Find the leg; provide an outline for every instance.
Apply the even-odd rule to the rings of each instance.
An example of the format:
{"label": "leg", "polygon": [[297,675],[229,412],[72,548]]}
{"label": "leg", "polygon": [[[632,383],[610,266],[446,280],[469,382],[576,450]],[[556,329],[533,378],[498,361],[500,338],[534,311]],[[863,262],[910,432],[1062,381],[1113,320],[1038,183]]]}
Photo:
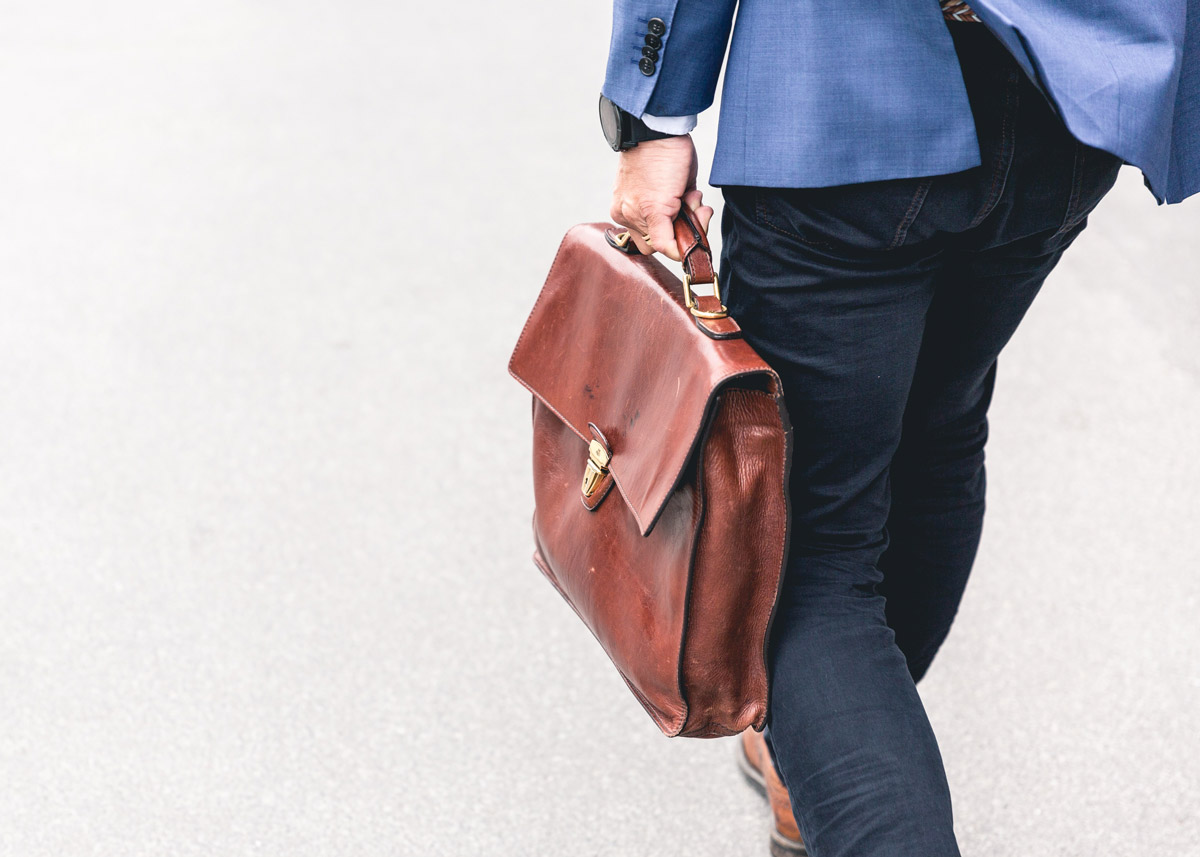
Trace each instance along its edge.
{"label": "leg", "polygon": [[[815,248],[798,238],[806,229],[804,211],[788,209],[788,199],[813,195],[741,190],[726,192],[727,297],[751,344],[780,371],[795,431],[792,550],[772,646],[769,739],[804,838],[816,855],[957,855],[949,793],[937,745],[914,685],[950,625],[977,547],[983,512],[983,448],[998,356],[1077,229],[1061,237],[1049,230],[987,249],[944,250],[940,241],[882,254],[873,247]],[[887,214],[892,191],[875,186],[846,192],[865,195],[866,207]],[[887,570],[895,571],[886,602]]]}
{"label": "leg", "polygon": [[985,503],[986,477],[983,454],[988,430],[986,412],[995,379],[994,367],[951,419],[941,423],[930,420],[935,413],[944,413],[938,400],[917,402],[916,390],[906,417],[903,439],[891,468],[893,501],[888,520],[889,545],[878,564],[884,578],[878,592],[886,598],[886,616],[915,683],[923,677],[955,617],[981,538]]}
{"label": "leg", "polygon": [[1031,304],[1046,277],[1083,225],[1061,236],[1035,235],[977,252],[948,255],[933,298],[904,423],[903,436],[891,469],[892,503],[887,524],[889,544],[879,563],[884,579],[878,591],[886,597],[886,615],[915,682],[923,677],[953,622],[975,558],[982,530],[986,491],[985,446],[988,434],[987,410],[992,399],[999,354]]}
{"label": "leg", "polygon": [[[935,738],[875,588],[882,578],[876,564],[887,543],[888,467],[897,448],[942,253],[937,248],[894,248],[896,230],[926,188],[924,179],[871,184],[855,191],[773,191],[726,188],[724,273],[727,301],[751,344],[781,373],[795,435],[791,490],[793,522],[789,564],[771,649],[769,737],[805,841],[819,857],[886,857],[957,855],[947,784]],[[838,213],[836,233],[814,231],[807,212]]]}
{"label": "leg", "polygon": [[[973,563],[982,530],[986,481],[984,451],[988,430],[986,415],[995,382],[997,358],[1062,253],[1086,226],[1087,216],[1115,182],[1121,159],[1077,142],[988,31],[968,25],[954,30],[985,162],[993,179],[972,183],[968,173],[936,177],[921,215],[926,227],[943,228],[952,221],[968,222],[967,229],[952,228],[947,234],[950,247],[935,292],[905,420],[903,438],[892,468],[892,505],[888,522],[889,546],[880,561],[888,620],[915,681],[924,675],[952,624]],[[936,233],[918,223],[912,232],[930,238]]]}
{"label": "leg", "polygon": [[[971,246],[994,235],[882,245],[906,197],[929,191],[918,180],[825,192],[727,189],[724,265],[728,301],[752,345],[780,371],[795,432],[791,556],[771,650],[771,707],[767,735],[804,839],[819,857],[957,853],[949,793],[937,745],[914,685],[953,618],[978,542],[983,510],[983,445],[997,359],[1049,272],[1084,223],[1060,234],[1057,224],[1003,243]],[[880,591],[893,526],[901,538],[892,560],[891,611]]]}

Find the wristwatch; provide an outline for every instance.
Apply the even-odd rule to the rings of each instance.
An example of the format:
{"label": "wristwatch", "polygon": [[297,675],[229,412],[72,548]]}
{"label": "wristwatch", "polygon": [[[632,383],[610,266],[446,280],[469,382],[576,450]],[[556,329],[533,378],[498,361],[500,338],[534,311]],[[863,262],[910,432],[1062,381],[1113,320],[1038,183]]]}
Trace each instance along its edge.
{"label": "wristwatch", "polygon": [[599,112],[601,124],[605,137],[613,150],[618,152],[627,150],[645,141],[661,139],[680,135],[656,131],[648,127],[642,120],[619,107],[602,94],[599,103]]}

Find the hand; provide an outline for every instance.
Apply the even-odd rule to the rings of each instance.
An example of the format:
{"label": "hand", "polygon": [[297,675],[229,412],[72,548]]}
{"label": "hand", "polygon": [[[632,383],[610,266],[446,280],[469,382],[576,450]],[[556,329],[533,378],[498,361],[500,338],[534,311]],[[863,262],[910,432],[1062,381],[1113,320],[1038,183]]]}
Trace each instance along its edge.
{"label": "hand", "polygon": [[[612,220],[630,230],[632,240],[642,252],[649,255],[657,250],[672,259],[681,261],[674,233],[673,221],[684,203],[695,213],[703,230],[707,231],[713,208],[702,204],[702,193],[696,189],[697,156],[690,134],[643,142],[621,153],[610,213]],[[648,243],[644,238],[645,234],[650,236]]]}

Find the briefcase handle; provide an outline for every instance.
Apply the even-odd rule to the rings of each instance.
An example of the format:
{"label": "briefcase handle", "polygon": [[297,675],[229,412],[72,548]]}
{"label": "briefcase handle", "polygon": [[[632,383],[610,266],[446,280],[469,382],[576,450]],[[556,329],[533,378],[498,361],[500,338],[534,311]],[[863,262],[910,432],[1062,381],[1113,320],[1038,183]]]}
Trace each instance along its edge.
{"label": "briefcase handle", "polygon": [[[682,281],[686,306],[695,317],[701,319],[716,319],[728,317],[728,311],[721,299],[719,283],[706,233],[693,212],[686,205],[682,205],[673,222],[674,231],[684,273]],[[630,232],[607,229],[604,235],[610,246],[628,255],[642,255],[636,244],[632,241]],[[691,285],[711,283],[713,287],[712,296],[694,295]]]}

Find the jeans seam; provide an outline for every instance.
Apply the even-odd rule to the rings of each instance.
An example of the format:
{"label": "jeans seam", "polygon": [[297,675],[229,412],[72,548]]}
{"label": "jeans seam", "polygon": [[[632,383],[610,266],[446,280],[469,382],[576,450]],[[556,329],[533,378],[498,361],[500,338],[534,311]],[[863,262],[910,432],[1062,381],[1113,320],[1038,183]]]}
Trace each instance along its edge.
{"label": "jeans seam", "polygon": [[1004,114],[1002,122],[1000,147],[995,160],[987,196],[981,208],[967,228],[975,228],[985,220],[995,207],[1003,193],[1009,167],[1011,163],[1015,140],[1014,129],[1018,98],[1018,88],[1020,80],[1020,72],[1013,70],[1009,72],[1005,95]]}
{"label": "jeans seam", "polygon": [[893,240],[888,249],[891,250],[900,247],[906,239],[910,228],[918,215],[921,209],[933,182],[933,178],[931,176],[919,184],[910,203],[909,207],[897,228]]}
{"label": "jeans seam", "polygon": [[1077,141],[1075,149],[1071,187],[1067,205],[1063,220],[1053,237],[1057,237],[1070,230],[1080,218],[1078,211],[1082,192],[1084,165],[1086,151],[1083,145]]}

